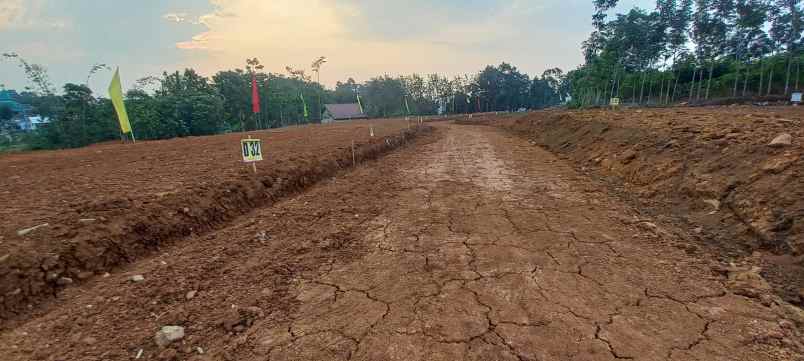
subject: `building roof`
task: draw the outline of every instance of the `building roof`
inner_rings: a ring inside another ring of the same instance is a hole
[[[360,107],[356,102],[351,104],[326,104],[325,107],[329,114],[331,114],[332,118],[337,120],[350,119],[367,118],[367,115],[360,111]]]
[[[27,117],[28,121],[32,123],[33,124],[46,124],[50,122],[49,118],[40,116],[36,115],[38,116],[33,116]]]

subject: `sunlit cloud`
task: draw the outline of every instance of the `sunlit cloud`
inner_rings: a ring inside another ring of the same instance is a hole
[[[53,30],[58,30],[70,27],[71,23],[64,19],[60,19],[50,18],[43,15],[42,10],[44,4],[44,0],[0,0],[0,30],[6,29],[15,30],[32,30],[36,29]]]
[[[26,15],[28,8],[25,0],[0,0],[0,29],[5,29],[20,25],[25,22]]]
[[[39,5],[38,1],[22,0],[0,0],[0,29],[17,28],[27,25],[31,22],[31,16],[29,16],[33,7],[38,7]]]
[[[215,11],[198,17],[196,22],[206,27],[206,31],[175,45],[180,49],[206,53],[199,66],[204,72],[213,72],[218,69],[242,65],[246,58],[259,57],[270,71],[281,72],[287,66],[306,68],[315,57],[326,56],[330,59],[321,77],[328,83],[351,77],[365,80],[369,77],[386,73],[437,72],[453,75],[476,70],[484,64],[505,60],[502,55],[488,56],[483,53],[486,46],[506,43],[522,31],[515,26],[528,21],[529,9],[539,8],[524,0],[484,1],[469,1],[464,6],[451,6],[424,1],[400,2],[372,2],[356,0],[337,2],[318,0],[277,0],[273,1],[229,0],[212,0]],[[465,9],[463,13],[456,13],[456,9]]]
[[[48,67],[55,83],[82,81],[83,74],[93,62],[113,63],[125,71],[124,81],[189,67],[209,76],[221,70],[244,67],[246,58],[258,57],[270,72],[283,73],[286,66],[309,71],[311,62],[322,55],[330,60],[322,69],[321,80],[328,86],[352,76],[360,82],[382,74],[437,73],[449,76],[476,72],[486,65],[506,61],[533,75],[557,66],[569,71],[583,61],[580,45],[591,30],[592,1],[583,0],[205,0],[102,1],[98,0],[0,0],[0,51],[15,51],[32,61]],[[27,81],[13,63],[0,62],[5,84],[22,87]],[[654,6],[649,0],[621,0],[623,10],[633,5]]]

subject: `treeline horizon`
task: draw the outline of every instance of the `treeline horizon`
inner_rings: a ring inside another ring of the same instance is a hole
[[[247,59],[244,68],[220,71],[209,77],[201,76],[191,68],[137,80],[133,88],[126,92],[125,102],[137,139],[162,139],[281,127],[293,124],[321,122],[324,103],[355,103],[359,93],[366,113],[371,117],[385,117],[537,109],[563,104],[573,107],[604,106],[614,97],[626,104],[660,106],[684,102],[701,104],[716,98],[752,98],[787,97],[802,84],[802,0],[657,0],[654,9],[633,8],[623,14],[609,14],[619,0],[592,0],[596,10],[592,17],[594,30],[581,47],[584,57],[583,64],[565,74],[560,68],[549,69],[539,76],[524,74],[511,64],[490,65],[475,73],[450,79],[440,74],[380,75],[361,83],[348,79],[338,83],[334,89],[327,89],[304,70],[287,68],[287,74],[266,73],[257,59]],[[14,53],[3,53],[3,59],[17,62],[33,86],[20,95],[36,112],[52,121],[35,132],[15,133],[8,110],[0,109],[0,148],[46,149],[76,147],[117,138],[120,134],[110,100],[95,95],[86,85],[94,74],[109,67],[98,63],[91,67],[85,84],[64,84],[63,93],[57,95],[44,67],[30,62]],[[261,110],[257,115],[252,113],[251,87],[252,75],[258,84]],[[316,76],[326,60],[322,56],[311,67]]]
[[[321,122],[325,103],[357,103],[358,93],[366,114],[374,119],[411,115],[455,114],[544,108],[565,102],[568,91],[560,80],[565,74],[557,67],[532,78],[506,62],[496,66],[490,65],[474,74],[449,78],[440,74],[380,75],[361,83],[351,78],[338,82],[333,90],[325,88],[304,70],[287,67],[287,74],[266,73],[256,58],[246,60],[246,67],[220,71],[209,77],[202,76],[191,68],[138,79],[125,94],[125,104],[137,140],[196,136],[283,127],[289,125]],[[27,61],[14,53],[5,53],[6,60],[17,61],[32,85],[20,94],[20,102],[33,106],[33,113],[49,118],[50,123],[33,132],[15,132],[7,111],[0,110],[0,149],[14,147],[21,149],[42,149],[71,148],[120,138],[120,132],[112,105],[106,94],[97,97],[87,85],[90,78],[98,72],[111,69],[104,64],[92,65],[85,84],[66,83],[58,95],[44,67]],[[260,101],[260,114],[252,113],[252,77],[256,80]],[[322,66],[313,62],[313,73]],[[309,116],[304,116],[306,105]]]
[[[622,102],[643,105],[667,105],[685,101],[691,103],[702,103],[715,98],[755,98],[788,96],[801,85],[802,39],[802,24],[804,20],[800,0],[657,0],[653,10],[636,7],[623,14],[608,14],[617,4],[619,0],[593,0],[596,11],[592,18],[595,29],[582,46],[585,61],[582,66],[569,72],[562,81],[571,84],[572,107],[607,105],[610,98],[621,98]]]

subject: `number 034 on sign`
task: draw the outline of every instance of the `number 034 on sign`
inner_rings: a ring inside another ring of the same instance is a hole
[[[261,161],[263,160],[263,156],[261,146],[261,140],[257,139],[242,139],[241,142],[243,161],[249,163]]]

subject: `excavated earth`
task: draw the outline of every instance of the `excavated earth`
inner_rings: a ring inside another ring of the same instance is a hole
[[[78,284],[157,251],[173,241],[215,229],[256,207],[265,206],[352,166],[353,162],[374,158],[405,143],[426,127],[415,127],[412,122],[399,119],[376,122],[369,121],[291,128],[249,133],[250,137],[261,139],[266,160],[259,163],[256,173],[241,161],[240,140],[245,134],[141,142],[136,144],[105,144],[74,150],[0,155],[0,205],[0,330],[25,317],[67,286]]]
[[[240,215],[220,228],[164,245],[159,250],[76,287],[67,287],[36,313],[0,333],[0,360],[543,360],[802,360],[803,311],[768,293],[759,299],[734,292],[735,281],[754,282],[762,277],[750,271],[721,272],[720,262],[708,253],[689,249],[695,232],[676,223],[652,217],[610,191],[608,184],[577,171],[574,165],[500,128],[433,122],[434,131],[378,160],[361,162],[357,168],[315,184],[306,191]],[[164,326],[183,326],[184,336],[158,346],[153,337]]]
[[[681,222],[695,233],[694,241],[688,247],[708,250],[730,268],[760,268],[759,273],[769,281],[775,292],[791,303],[804,305],[804,126],[804,109],[797,107],[768,107],[733,106],[719,107],[536,112],[525,116],[490,121],[486,118],[479,121],[506,129],[552,151],[575,164],[581,171],[604,178],[618,192],[645,212]],[[769,146],[774,139],[785,133],[793,140],[787,145]],[[741,292],[749,296],[760,296],[753,288]]]

